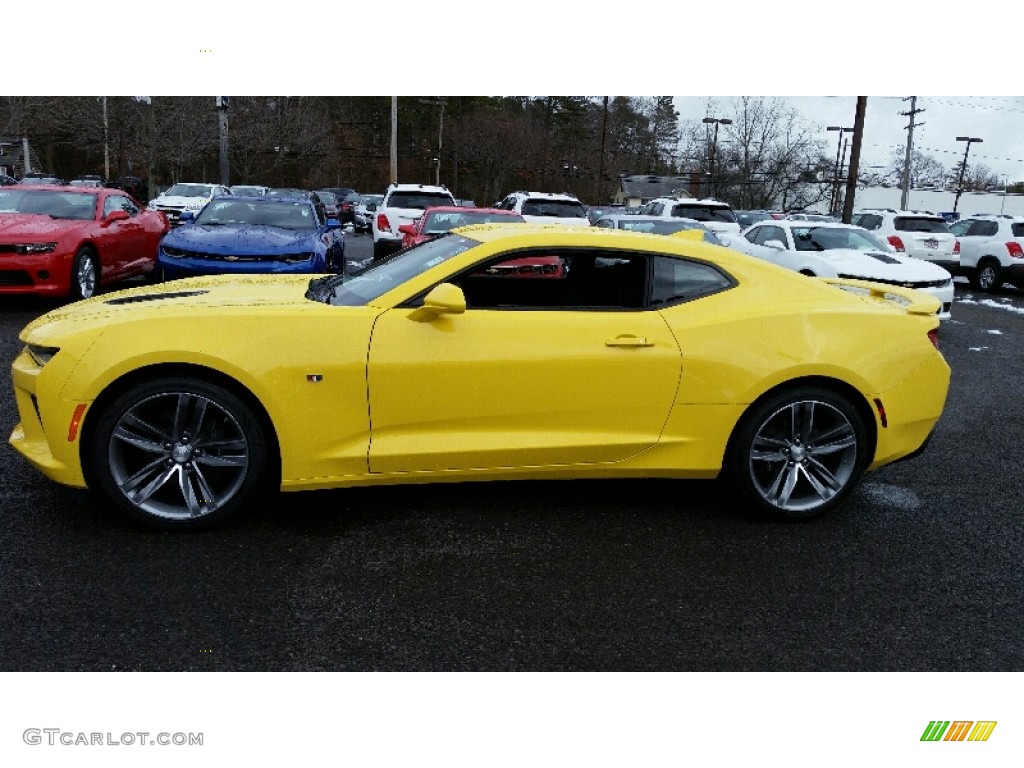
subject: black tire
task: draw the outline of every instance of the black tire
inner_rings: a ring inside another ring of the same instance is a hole
[[[856,484],[869,461],[868,433],[860,413],[847,397],[823,387],[803,386],[779,392],[752,406],[737,425],[727,451],[723,474],[741,500],[771,518],[792,521],[812,518],[837,505]]]
[[[99,268],[97,254],[91,246],[83,245],[77,250],[72,266],[70,278],[70,288],[69,299],[78,300],[90,298],[95,295],[99,280]]]
[[[82,448],[90,451],[87,479],[128,516],[150,526],[168,530],[193,530],[215,526],[241,511],[261,489],[270,467],[267,436],[251,407],[229,389],[203,380],[179,377],[142,382],[123,393],[104,408],[91,435],[91,444]]]
[[[152,270],[144,274],[144,282],[151,285],[163,282],[162,269],[159,264],[155,264]]]
[[[994,260],[988,259],[981,262],[978,266],[972,273],[970,279],[971,284],[975,289],[988,293],[993,293],[997,292],[1001,289],[1003,282],[1001,266]]]

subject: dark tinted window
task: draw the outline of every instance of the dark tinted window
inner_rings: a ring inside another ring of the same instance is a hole
[[[528,199],[522,204],[521,213],[525,215],[559,218],[586,218],[586,214],[582,204],[578,202],[542,199]]]
[[[671,215],[675,217],[688,218],[701,221],[736,223],[736,217],[730,208],[723,206],[712,206],[704,204],[697,204],[682,203],[673,206]]]
[[[1017,237],[1024,237],[1024,223],[1018,223],[1014,222],[1011,226],[1012,235],[1016,238]]]
[[[394,192],[387,202],[387,208],[424,209],[436,206],[454,206],[454,199],[449,196],[424,192]]]
[[[964,234],[968,236],[980,236],[991,237],[996,235],[998,231],[998,222],[990,220],[975,220],[970,222],[969,226]]]
[[[852,223],[869,230],[874,230],[880,228],[882,223],[882,216],[875,214],[860,214],[852,219]]]
[[[913,232],[938,233],[950,233],[947,223],[943,220],[926,217],[897,216],[894,221],[896,231]],[[873,227],[864,227],[870,229]]]
[[[653,259],[651,299],[651,307],[662,306],[700,297],[726,289],[732,285],[732,281],[712,265],[656,255]]]

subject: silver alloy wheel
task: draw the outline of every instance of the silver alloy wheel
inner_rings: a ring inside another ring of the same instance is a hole
[[[79,255],[77,262],[77,268],[75,276],[77,291],[81,298],[89,298],[94,295],[96,287],[96,265],[92,254],[87,251],[83,251]]]
[[[773,412],[758,428],[751,444],[749,456],[749,471],[755,489],[766,502],[777,509],[789,512],[809,511],[826,503],[846,488],[855,473],[858,449],[856,431],[847,416],[832,404],[815,400],[800,400],[786,405]]]
[[[191,520],[211,514],[231,501],[245,481],[249,465],[249,445],[239,422],[229,411],[212,399],[191,392],[169,392],[150,396],[129,407],[118,419],[111,434],[108,449],[109,468],[115,484],[128,501],[141,511],[158,518],[174,521]]]
[[[989,291],[996,288],[997,273],[997,269],[988,263],[979,268],[978,279],[978,285],[982,290]]]

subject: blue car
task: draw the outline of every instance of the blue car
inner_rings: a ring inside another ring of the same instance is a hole
[[[158,269],[165,280],[198,275],[256,273],[288,274],[339,271],[344,268],[344,234],[339,220],[327,219],[323,208],[308,198],[279,198],[222,196],[210,201],[194,218],[187,212],[182,215],[182,225],[168,232],[159,243]]]

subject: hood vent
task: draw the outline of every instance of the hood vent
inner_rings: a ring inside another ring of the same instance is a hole
[[[106,301],[107,304],[116,305],[135,303],[158,300],[169,299],[201,295],[209,292],[205,290],[195,290],[193,291],[185,291],[138,295],[122,297]]]

